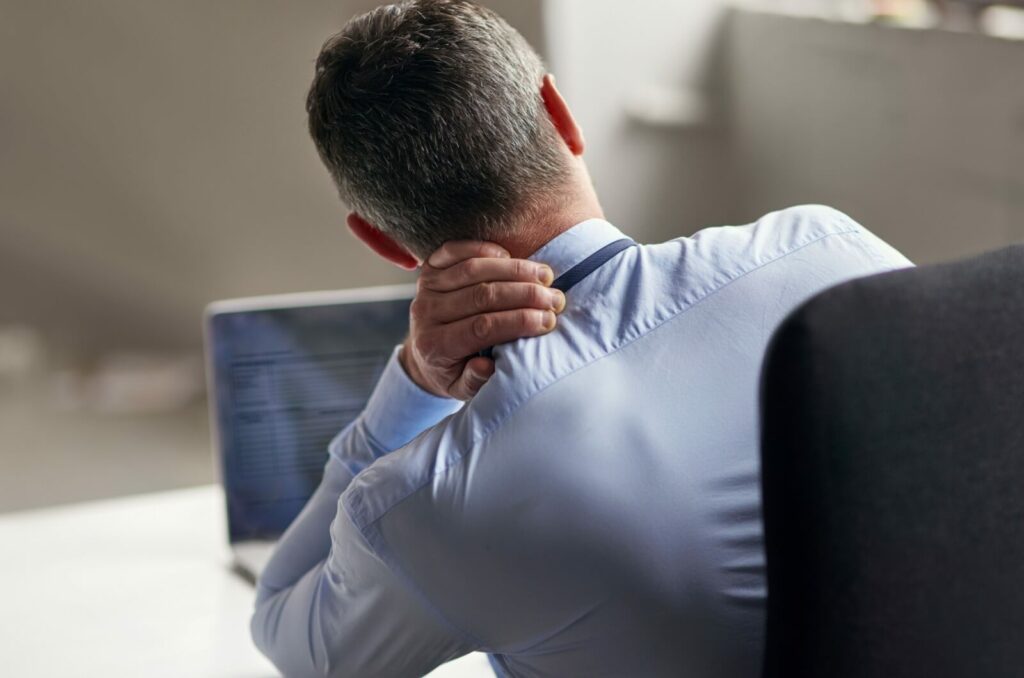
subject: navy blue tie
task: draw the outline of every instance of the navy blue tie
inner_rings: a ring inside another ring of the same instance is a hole
[[[631,238],[622,238],[604,246],[556,278],[550,287],[566,293],[573,287],[622,251],[636,244]],[[480,351],[479,356],[493,358],[493,347]]]
[[[635,244],[631,238],[623,238],[607,244],[567,271],[554,280],[551,287],[565,293],[623,250]]]

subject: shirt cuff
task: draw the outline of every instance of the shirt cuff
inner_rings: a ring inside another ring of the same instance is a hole
[[[399,360],[399,352],[403,349],[400,344],[394,350],[362,414],[363,423],[368,434],[388,452],[402,447],[424,431],[460,409],[463,403],[456,399],[437,396],[422,389],[407,375]]]

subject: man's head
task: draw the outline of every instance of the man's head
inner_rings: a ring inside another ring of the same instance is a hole
[[[412,0],[379,8],[355,18],[325,44],[317,60],[315,76],[307,100],[310,133],[345,202],[354,210],[348,224],[370,246],[399,265],[416,264],[412,256],[401,262],[394,255],[394,246],[422,258],[449,239],[500,239],[541,209],[550,209],[564,193],[572,175],[573,156],[582,153],[582,136],[538,57],[521,35],[494,13],[465,0]]]

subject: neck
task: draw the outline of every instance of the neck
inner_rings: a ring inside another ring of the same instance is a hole
[[[496,238],[495,242],[505,248],[513,258],[525,258],[531,255],[552,239],[583,221],[594,218],[604,218],[604,213],[593,191],[588,191],[578,199],[555,206],[550,205],[533,210],[518,224],[509,229],[512,235],[505,238]]]

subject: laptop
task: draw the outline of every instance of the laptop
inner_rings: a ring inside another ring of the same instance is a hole
[[[226,501],[228,537],[233,556],[233,570],[254,582],[266,563],[276,541],[295,518],[319,484],[327,457],[327,444],[362,411],[395,346],[403,341],[408,331],[409,306],[415,290],[412,284],[339,291],[281,295],[218,301],[207,306],[204,319],[207,377],[215,457]]]

